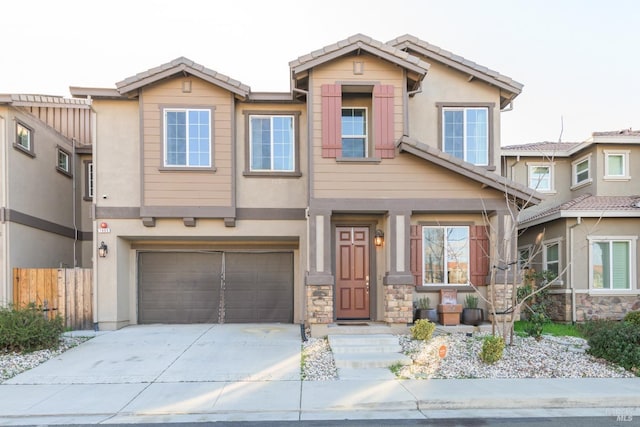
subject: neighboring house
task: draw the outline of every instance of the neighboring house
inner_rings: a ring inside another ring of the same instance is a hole
[[[96,138],[94,147],[96,246],[103,241],[109,250],[105,257],[96,257],[94,276],[97,283],[96,321],[102,330],[140,323],[169,322],[271,322],[304,323],[321,335],[332,322],[370,319],[403,326],[412,321],[412,301],[429,294],[434,305],[439,302],[439,289],[457,288],[460,303],[471,289],[470,281],[485,290],[490,266],[517,256],[514,234],[510,253],[502,254],[490,243],[508,235],[509,203],[540,202],[540,194],[500,176],[500,113],[521,92],[522,85],[498,73],[407,35],[384,44],[359,34],[290,62],[291,90],[285,93],[254,93],[247,85],[182,57],[116,83],[115,89],[71,87],[73,96],[91,98],[96,117]]]
[[[612,132],[594,132],[591,138],[581,143],[551,143],[547,142],[503,147],[503,175],[515,181],[526,184],[547,196],[544,202],[521,213],[519,247],[520,259],[533,258],[533,268],[537,271],[551,271],[560,276],[558,283],[551,288],[553,318],[562,321],[580,321],[596,318],[622,318],[627,311],[640,309],[640,285],[637,268],[639,263],[638,238],[640,229],[640,131],[623,130]],[[536,239],[541,239],[541,252],[534,255]]]
[[[90,102],[86,100],[36,95],[0,94],[0,167],[1,173],[0,184],[0,306],[12,302],[13,268],[20,267],[26,268],[91,267],[92,240],[91,183],[88,179],[91,175],[92,154],[91,145],[92,132]]]

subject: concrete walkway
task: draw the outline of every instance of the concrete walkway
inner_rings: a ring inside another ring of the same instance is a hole
[[[295,325],[186,325],[182,326],[133,326],[114,332],[101,333],[91,340],[55,358],[0,385],[0,425],[123,423],[282,420],[428,418],[494,416],[612,416],[640,416],[640,378],[627,379],[373,380],[368,379],[304,382],[300,380],[300,328]]]

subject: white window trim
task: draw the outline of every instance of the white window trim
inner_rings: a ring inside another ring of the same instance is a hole
[[[295,121],[295,116],[288,114],[251,114],[249,117],[249,151],[250,149],[249,158],[249,170],[252,172],[273,172],[277,173],[286,172],[296,172],[296,152],[295,129],[296,124]],[[273,137],[273,117],[287,117],[292,119],[292,133],[291,137],[292,149],[292,169],[274,169],[274,165],[273,146],[274,142]],[[270,142],[271,152],[270,165],[270,169],[253,169],[251,162],[253,151],[253,142],[252,121],[251,123],[252,118],[269,118],[271,127]]]
[[[562,254],[563,248],[562,243],[564,239],[562,238],[554,238],[542,242],[542,271],[548,271],[547,247],[554,245],[558,245],[558,276],[553,284],[560,285],[564,284],[564,280],[561,280],[563,275],[563,258]]]
[[[445,140],[446,136],[444,128],[445,124],[445,111],[463,111],[463,160],[468,162],[467,139],[467,123],[466,112],[469,110],[485,110],[487,115],[487,127],[485,136],[487,144],[487,163],[482,164],[480,163],[474,165],[483,167],[488,166],[491,162],[490,155],[491,151],[489,146],[490,144],[489,135],[490,119],[489,108],[484,106],[469,106],[459,107],[451,106],[451,107],[442,107],[442,122],[443,126],[442,133],[442,139],[441,143],[442,151],[445,152]]]
[[[569,189],[576,189],[589,184],[593,182],[592,171],[592,160],[591,162],[592,153],[582,157],[576,160],[571,163],[571,179],[572,185]],[[588,163],[588,169],[587,167],[588,174],[588,178],[585,180],[578,183],[577,180],[577,165],[585,161],[589,162]]]
[[[629,172],[629,164],[630,150],[603,150],[604,156],[604,175],[603,179],[610,181],[627,181],[631,179]],[[623,159],[624,175],[609,175],[609,166],[608,157],[611,155],[622,155]]]
[[[636,294],[637,292],[637,270],[636,261],[637,257],[636,252],[638,236],[630,236],[588,236],[588,266],[589,294],[599,294],[617,295]],[[593,288],[593,267],[592,246],[594,242],[610,242],[613,241],[625,241],[629,242],[630,271],[630,289],[597,289]]]
[[[461,225],[445,225],[441,226],[435,225],[423,225],[421,228],[421,238],[424,244],[424,228],[439,228],[445,230],[449,228],[467,228],[467,250],[466,254],[467,262],[467,283],[426,283],[425,280],[426,275],[425,272],[424,251],[424,247],[422,248],[422,252],[420,260],[422,265],[422,286],[468,286],[471,274],[471,233],[469,226]],[[444,267],[445,269],[444,276],[446,279],[447,258],[444,261]],[[446,239],[445,241],[445,258],[446,256]],[[446,237],[446,230],[445,235]]]
[[[87,186],[88,184],[87,191],[87,196],[92,199],[94,198],[95,189],[94,188],[95,183],[94,176],[94,166],[93,162],[91,162],[87,164],[87,177],[88,181]]]
[[[71,155],[68,151],[58,146],[56,150],[56,170],[61,173],[68,176],[72,176],[71,165],[72,160]],[[59,159],[61,153],[66,157],[66,163],[65,167],[60,166]]]
[[[554,180],[554,176],[555,162],[527,162],[527,185],[529,186],[531,180],[532,168],[537,167],[549,167],[549,173],[550,189],[537,189],[530,187],[541,193],[550,194],[556,193]]]
[[[341,144],[343,139],[348,138],[364,138],[364,158],[369,158],[369,152],[369,119],[368,108],[365,106],[342,106],[341,109],[341,120],[342,118],[342,111],[347,110],[364,110],[365,116],[365,135],[347,135],[343,134],[341,129]],[[349,157],[345,159],[354,159]],[[341,127],[342,129],[342,122]]]
[[[162,162],[163,168],[170,169],[209,169],[213,168],[213,142],[212,138],[213,122],[212,124],[213,114],[210,108],[195,108],[164,108],[163,111],[162,123],[163,141],[163,157]],[[206,111],[209,116],[209,165],[189,165],[189,123],[186,124],[186,146],[187,150],[186,155],[186,164],[182,165],[171,165],[167,164],[167,140],[168,136],[167,127],[167,112],[186,112],[188,117],[188,111]]]

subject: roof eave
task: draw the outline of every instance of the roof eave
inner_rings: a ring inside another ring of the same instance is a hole
[[[421,66],[404,60],[396,56],[366,44],[360,41],[354,43],[304,62],[298,65],[292,66],[291,70],[294,76],[327,62],[348,54],[359,49],[371,54],[379,57],[416,73],[422,78],[427,74],[429,65]]]
[[[119,93],[117,89],[109,88],[96,88],[80,87],[73,86],[69,87],[70,93],[73,97],[80,98],[105,99],[121,99],[125,97]]]
[[[504,177],[498,177],[505,182],[499,182],[481,173],[476,172],[472,169],[464,166],[464,162],[451,162],[441,157],[432,155],[418,147],[416,142],[409,142],[408,138],[403,138],[398,145],[399,149],[443,167],[474,180],[486,186],[502,192],[506,192],[509,195],[515,197],[524,202],[530,205],[536,205],[542,202],[543,196],[534,190],[528,189],[521,189],[509,184],[509,183]]]

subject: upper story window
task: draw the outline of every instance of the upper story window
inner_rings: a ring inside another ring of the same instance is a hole
[[[476,165],[485,166],[489,164],[489,119],[488,108],[484,107],[445,107],[442,112],[443,116],[442,145],[445,152],[459,158]]]
[[[367,129],[367,108],[342,108],[341,124],[342,144],[342,157],[349,158],[363,158],[368,156],[367,148],[368,144]]]
[[[380,162],[384,159],[391,159],[395,157],[396,151],[396,98],[394,94],[396,90],[394,86],[368,83],[351,82],[347,84],[322,84],[321,89],[321,131],[322,149],[321,154],[323,158],[333,158],[338,161],[351,162]]]
[[[590,288],[596,290],[629,290],[633,288],[633,284],[636,282],[635,255],[637,236],[627,237],[595,237],[589,237],[590,247]]]
[[[291,172],[295,170],[294,116],[272,116],[252,115],[249,117],[250,123],[250,171],[268,171]]]
[[[71,176],[71,171],[70,156],[69,152],[59,147],[57,149],[57,158],[56,169],[63,174]]]
[[[605,174],[604,178],[610,180],[626,180],[630,179],[629,172],[629,156],[630,152],[626,150],[624,151],[617,151],[605,150],[604,153],[605,164],[604,166]]]
[[[552,192],[554,188],[553,185],[553,178],[552,174],[553,170],[552,165],[546,164],[528,164],[528,186],[531,188],[541,192]]]
[[[212,167],[211,123],[211,110],[207,109],[164,109],[164,167]]]
[[[33,130],[20,122],[16,122],[16,131],[14,147],[27,154],[33,156],[35,156],[33,145]]]
[[[577,160],[572,163],[572,185],[573,187],[585,184],[592,181],[591,176],[590,166],[590,162],[591,156],[587,156],[587,157]]]
[[[94,196],[94,166],[92,161],[84,161],[85,173],[85,189],[84,200],[92,200]]]
[[[424,285],[442,284],[469,284],[469,227],[465,226],[422,226],[423,249],[422,260]]]

